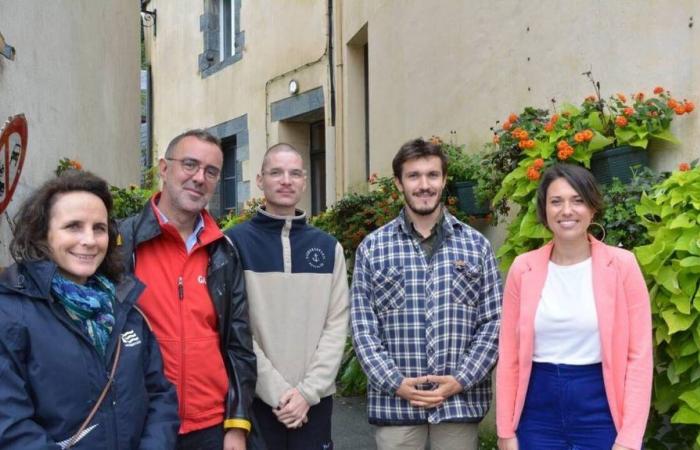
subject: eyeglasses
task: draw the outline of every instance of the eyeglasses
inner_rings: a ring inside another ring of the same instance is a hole
[[[203,169],[205,177],[210,181],[216,181],[220,177],[221,169],[211,165],[204,165],[196,159],[190,158],[184,158],[180,159],[174,158],[165,158],[166,160],[179,162],[184,173],[188,175],[194,175],[199,172],[200,169]]]
[[[290,179],[297,181],[303,179],[306,175],[306,171],[302,169],[294,169],[287,171],[282,169],[274,168],[267,170],[263,170],[261,174],[265,175],[274,180],[278,180],[283,178],[286,173]]]

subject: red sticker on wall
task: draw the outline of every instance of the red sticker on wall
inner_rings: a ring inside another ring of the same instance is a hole
[[[20,177],[27,147],[28,131],[27,121],[23,114],[20,114],[9,118],[3,127],[0,137],[0,213],[4,212],[11,200]]]

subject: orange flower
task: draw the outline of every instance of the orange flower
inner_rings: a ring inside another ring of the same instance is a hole
[[[642,92],[639,92],[634,95],[634,97],[635,101],[640,102],[642,102],[643,101],[645,96],[644,95]]]
[[[615,123],[618,127],[622,128],[627,126],[628,125],[628,121],[626,117],[622,116],[617,116],[615,119]]]
[[[679,163],[678,170],[683,172],[691,170],[690,169],[690,167],[689,163],[685,162]]]
[[[558,142],[556,146],[558,150],[561,150],[569,146],[569,145],[565,140],[561,140],[563,141]]]
[[[529,133],[525,130],[521,130],[521,131],[518,137],[521,140],[527,140],[529,136]]]
[[[685,105],[683,104],[678,104],[674,109],[676,115],[681,115],[685,113],[686,112]]]
[[[524,141],[525,143],[525,148],[529,149],[534,148],[535,144],[535,141],[530,139]]]
[[[517,121],[518,120],[518,116],[516,114],[512,113],[511,113],[508,118],[508,121],[512,123]]]
[[[584,135],[586,141],[590,141],[593,138],[594,134],[592,130],[588,129],[587,129],[583,131]]]
[[[634,113],[634,109],[630,107],[628,107],[623,110],[623,114],[629,117],[633,115]]]
[[[528,179],[532,181],[536,181],[540,179],[540,172],[536,168],[531,166],[527,169],[527,173],[526,175]]]
[[[75,160],[70,160],[70,165],[73,169],[78,170],[82,170],[82,164]]]
[[[443,141],[437,136],[433,135],[429,140],[430,143],[434,145],[442,145]]]
[[[596,101],[596,97],[593,95],[588,95],[584,100],[584,102],[594,102]]]
[[[574,141],[577,143],[581,143],[585,141],[585,137],[584,133],[580,132],[579,132],[574,135]]]
[[[653,89],[654,94],[660,94],[664,92],[666,90],[662,87],[660,86],[658,86]]]
[[[550,121],[552,124],[556,124],[559,119],[559,115],[558,114],[554,114],[551,118]]]
[[[573,148],[569,147],[566,148],[558,151],[557,154],[558,159],[563,160],[565,160],[569,158],[574,152]]]
[[[671,98],[667,101],[667,106],[672,109],[675,109],[678,105],[678,103],[675,99]]]
[[[626,103],[627,99],[625,95],[621,93],[618,93],[617,96],[620,101],[624,103]]]
[[[553,123],[549,122],[550,123],[545,124],[544,129],[546,132],[550,132],[552,131],[554,127]]]
[[[510,130],[511,126],[512,126],[511,122],[507,121],[505,122],[504,122],[502,126],[503,130]]]
[[[694,110],[695,106],[693,102],[689,101],[685,101],[684,106],[685,112],[688,113],[692,112]]]
[[[542,169],[544,166],[544,160],[541,158],[537,158],[533,163],[533,167],[538,170]]]

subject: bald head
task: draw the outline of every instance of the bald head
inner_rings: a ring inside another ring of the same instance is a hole
[[[261,168],[261,172],[264,171],[266,166],[269,162],[270,156],[282,152],[288,152],[296,154],[299,158],[299,159],[303,160],[302,156],[291,144],[283,143],[279,143],[270,147],[265,153],[263,159]]]

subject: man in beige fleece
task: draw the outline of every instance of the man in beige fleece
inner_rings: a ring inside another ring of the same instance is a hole
[[[253,429],[248,444],[250,449],[285,450],[332,449],[331,430],[332,395],[335,391],[334,381],[341,361],[348,330],[349,312],[349,298],[343,249],[332,236],[306,223],[305,212],[295,209],[306,187],[306,174],[301,156],[290,144],[277,144],[266,151],[260,173],[256,178],[257,185],[264,194],[266,202],[252,219],[230,230],[227,234],[238,246],[245,274],[254,347],[258,363],[258,377],[253,408]]]

